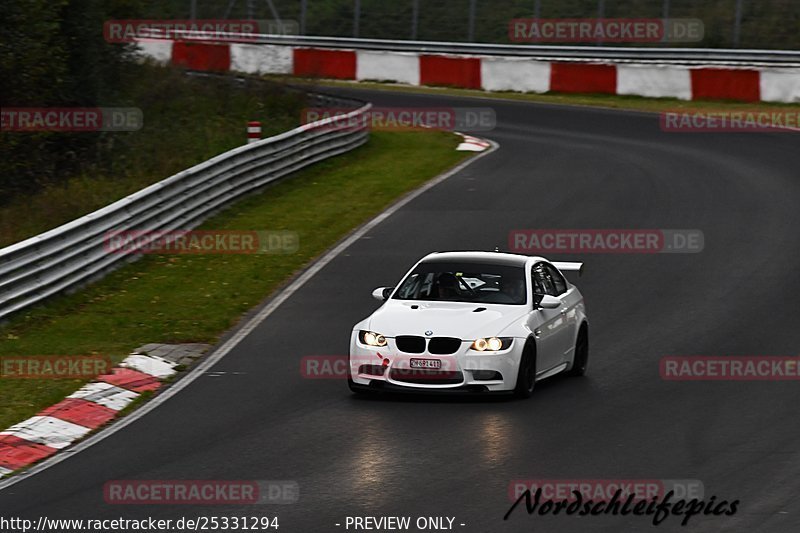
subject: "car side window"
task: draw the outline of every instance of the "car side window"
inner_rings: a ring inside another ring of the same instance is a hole
[[[536,301],[540,300],[542,296],[546,294],[556,296],[556,290],[550,277],[546,271],[543,264],[540,263],[532,268],[532,274],[533,290]]]
[[[555,296],[559,296],[563,294],[567,291],[567,283],[562,274],[556,269],[551,265],[545,265],[545,268],[552,282],[553,286],[555,290]]]

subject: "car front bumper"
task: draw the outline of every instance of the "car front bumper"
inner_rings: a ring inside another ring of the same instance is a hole
[[[387,338],[387,347],[366,346],[358,341],[358,332],[354,331],[351,336],[349,366],[349,375],[354,385],[365,390],[377,390],[430,393],[439,392],[509,392],[515,389],[519,365],[524,347],[525,339],[515,338],[509,348],[503,351],[481,352],[470,350],[471,341],[462,341],[460,348],[454,354],[444,355],[431,354],[427,351],[417,354],[402,353],[398,350],[393,338]],[[441,369],[419,369],[411,367],[411,359],[439,360]]]

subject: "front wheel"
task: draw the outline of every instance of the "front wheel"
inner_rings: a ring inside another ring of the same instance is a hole
[[[586,372],[588,364],[588,355],[589,349],[587,328],[584,326],[580,329],[576,343],[572,368],[569,370],[568,375],[573,376],[583,376]]]
[[[534,346],[530,340],[524,348],[519,368],[516,386],[513,394],[518,398],[529,398],[532,394],[535,386],[536,368],[536,354]]]

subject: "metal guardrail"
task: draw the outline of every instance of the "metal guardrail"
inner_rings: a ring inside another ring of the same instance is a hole
[[[106,249],[108,232],[138,230],[176,230],[191,229],[231,202],[289,174],[314,163],[349,151],[366,142],[369,134],[364,121],[357,121],[358,126],[346,126],[341,122],[325,119],[229,151],[181,172],[94,212],[59,227],[0,250],[0,319],[22,310],[55,294],[76,289],[101,277],[115,268],[134,260],[137,256],[121,253],[111,253]],[[361,116],[371,108],[370,104],[323,95],[313,94],[317,104],[353,108],[347,118]]]
[[[683,48],[537,45],[522,45],[396,40],[252,34],[242,33],[214,33],[212,40],[256,44],[267,44],[308,47],[446,54],[493,55],[525,57],[538,60],[626,62],[692,65],[723,65],[800,67],[800,51]],[[188,40],[200,40],[209,39],[209,35],[202,32],[177,31],[173,36]]]

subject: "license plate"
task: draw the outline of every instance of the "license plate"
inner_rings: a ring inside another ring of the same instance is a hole
[[[413,359],[413,357],[410,361],[410,367],[420,369],[441,369],[441,360],[431,359]]]

